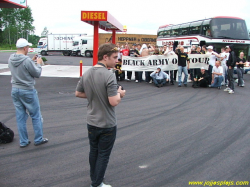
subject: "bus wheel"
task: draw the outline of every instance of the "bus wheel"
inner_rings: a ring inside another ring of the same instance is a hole
[[[86,51],[85,54],[86,57],[91,57],[91,52],[90,51]]]

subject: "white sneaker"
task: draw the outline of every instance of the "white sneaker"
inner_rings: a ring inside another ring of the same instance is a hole
[[[97,187],[113,187],[111,185],[107,185],[103,183],[102,183]],[[92,185],[89,187],[94,187]]]
[[[138,83],[138,80],[135,80],[136,83]]]
[[[232,90],[231,90],[227,93],[232,94],[235,92]]]
[[[224,91],[228,91],[228,93],[231,89],[228,87],[224,89]]]
[[[152,81],[152,80],[150,80],[149,82],[151,85]]]

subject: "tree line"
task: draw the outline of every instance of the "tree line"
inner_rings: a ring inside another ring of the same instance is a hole
[[[33,26],[33,22],[34,20],[32,16],[32,11],[30,7],[26,7],[28,8],[1,8],[0,11],[0,45],[4,46],[8,46],[11,48],[12,45],[16,43],[17,39],[21,38],[25,38],[29,40],[28,41],[34,45],[36,45],[40,37],[35,35],[34,36],[35,27]]]

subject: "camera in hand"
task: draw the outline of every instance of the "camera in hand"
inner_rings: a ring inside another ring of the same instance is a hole
[[[117,88],[118,90],[120,85],[121,86],[121,90],[124,90],[123,86],[122,86],[119,84],[117,84]]]
[[[37,55],[37,58],[41,58],[43,56],[41,55]]]

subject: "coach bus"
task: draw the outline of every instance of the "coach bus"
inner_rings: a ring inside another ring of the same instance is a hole
[[[173,25],[173,24],[168,25],[160,26],[157,33],[157,44],[158,46],[178,44],[183,45],[186,51],[190,51],[191,45],[212,45],[214,48],[214,50],[220,53],[220,49],[231,44],[234,44],[235,51],[238,56],[240,51],[244,52],[249,62],[250,50],[249,46],[250,46],[249,34],[246,25],[245,20],[235,17],[218,16],[216,17],[210,18],[186,23]]]

